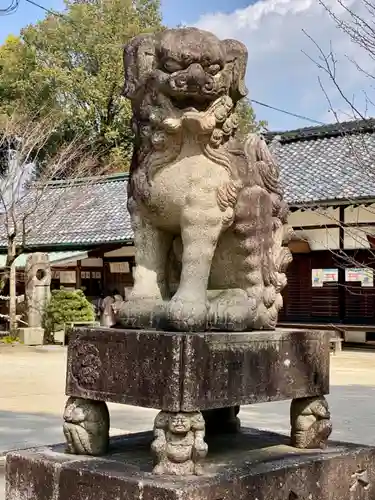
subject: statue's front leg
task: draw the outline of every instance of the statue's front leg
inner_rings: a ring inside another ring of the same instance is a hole
[[[135,248],[135,261],[136,265],[134,273],[134,285],[128,301],[123,304],[121,308],[117,313],[117,322],[126,327],[132,328],[153,326],[151,325],[162,309],[163,300],[165,300],[167,295],[166,282],[166,267],[167,257],[172,241],[171,235],[162,231],[153,225],[146,219],[137,214],[133,219],[133,225]]]
[[[183,247],[182,258],[182,267],[179,287],[176,293],[168,305],[167,310],[167,327],[182,331],[197,331],[206,329],[208,312],[207,289],[212,260],[222,227],[223,213],[219,210],[216,201],[210,206],[202,207],[187,206],[181,222],[181,234]]]

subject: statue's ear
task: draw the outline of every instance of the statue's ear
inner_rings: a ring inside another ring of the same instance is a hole
[[[246,96],[248,92],[245,83],[245,79],[248,55],[247,49],[245,45],[238,41],[229,39],[220,42],[224,45],[226,53],[226,63],[232,65],[232,79],[230,91],[232,99],[236,102]]]
[[[143,34],[132,39],[125,47],[123,61],[124,59],[125,82],[124,84],[123,95],[131,100],[139,88],[144,82],[148,75],[154,69],[155,61],[156,39],[154,34]]]

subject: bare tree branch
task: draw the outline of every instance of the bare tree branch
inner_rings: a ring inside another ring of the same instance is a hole
[[[92,154],[88,145],[77,138],[48,158],[40,162],[40,156],[44,146],[50,139],[57,126],[55,117],[49,116],[41,120],[34,120],[29,117],[20,117],[16,115],[8,118],[2,117],[0,124],[0,151],[3,169],[0,175],[0,245],[7,248],[5,268],[0,281],[0,294],[11,277],[11,272],[17,258],[29,248],[30,242],[38,233],[49,218],[62,211],[62,218],[68,217],[67,206],[76,210],[82,203],[87,204],[90,185],[98,179],[92,177]],[[97,175],[105,174],[112,167],[109,165],[97,171]],[[63,179],[64,189],[53,189],[57,181]],[[71,189],[77,182],[81,183],[79,190]],[[71,196],[75,197],[73,204]]]
[[[354,120],[361,120],[363,123],[358,122],[358,129],[348,133],[341,123],[342,112],[335,106],[335,102],[322,77],[318,76],[318,84],[328,104],[330,111],[334,117],[349,152],[349,160],[358,168],[358,172],[362,173],[370,179],[374,176],[375,159],[373,153],[373,148],[369,148],[368,135],[361,133],[361,127],[369,120],[367,116],[369,104],[374,105],[375,100],[371,99],[367,91],[363,90],[363,94],[365,98],[364,110],[363,112],[355,102],[355,96],[349,96],[344,89],[344,82],[340,81],[338,67],[340,63],[335,54],[332,44],[326,50],[304,30],[302,31],[311,42],[317,54],[313,57],[304,51],[302,52],[312,61],[324,76],[328,78],[328,82],[333,88],[336,94],[345,104],[349,111],[345,113]],[[325,0],[317,0],[335,23],[337,28],[347,36],[351,43],[356,44],[361,50],[363,55],[375,62],[375,5],[373,0],[360,0],[358,11],[354,11],[351,4],[343,0],[335,0],[335,4],[329,3]],[[372,235],[371,231],[358,221],[358,228],[350,227],[340,222],[337,217],[331,216],[327,212],[323,215],[339,228],[343,229],[346,238],[350,237],[355,244],[362,248],[367,248],[369,259],[375,263],[375,253],[369,246],[367,235]],[[358,262],[354,254],[328,248],[337,258],[343,267],[367,267],[362,262]],[[353,70],[359,72],[371,80],[375,80],[375,74],[365,68],[356,60],[346,54],[346,59],[353,63]],[[362,208],[370,214],[375,214],[375,206]],[[347,198],[348,204],[357,205],[356,200]],[[317,206],[315,207],[306,207],[306,209],[323,210]],[[322,230],[330,231],[323,223]]]

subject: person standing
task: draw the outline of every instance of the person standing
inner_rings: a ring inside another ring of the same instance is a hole
[[[100,309],[101,309],[100,321],[100,325],[106,327],[110,327],[114,325],[115,323],[115,317],[113,307],[113,305],[115,302],[113,295],[109,294],[102,300]]]

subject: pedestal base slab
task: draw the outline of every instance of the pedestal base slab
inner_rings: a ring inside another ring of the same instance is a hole
[[[164,475],[159,476],[152,473],[153,465],[149,452],[153,437],[151,433],[145,433],[112,439],[109,454],[101,458],[65,455],[63,445],[11,453],[7,455],[6,473],[7,483],[6,500],[83,500],[88,498],[98,500],[126,500],[138,498],[145,500],[257,500],[370,500],[375,498],[375,449],[352,444],[332,443],[324,450],[300,450],[290,447],[288,438],[276,434],[247,429],[237,434],[208,438],[209,451],[206,461],[203,465],[203,475],[180,477]]]

